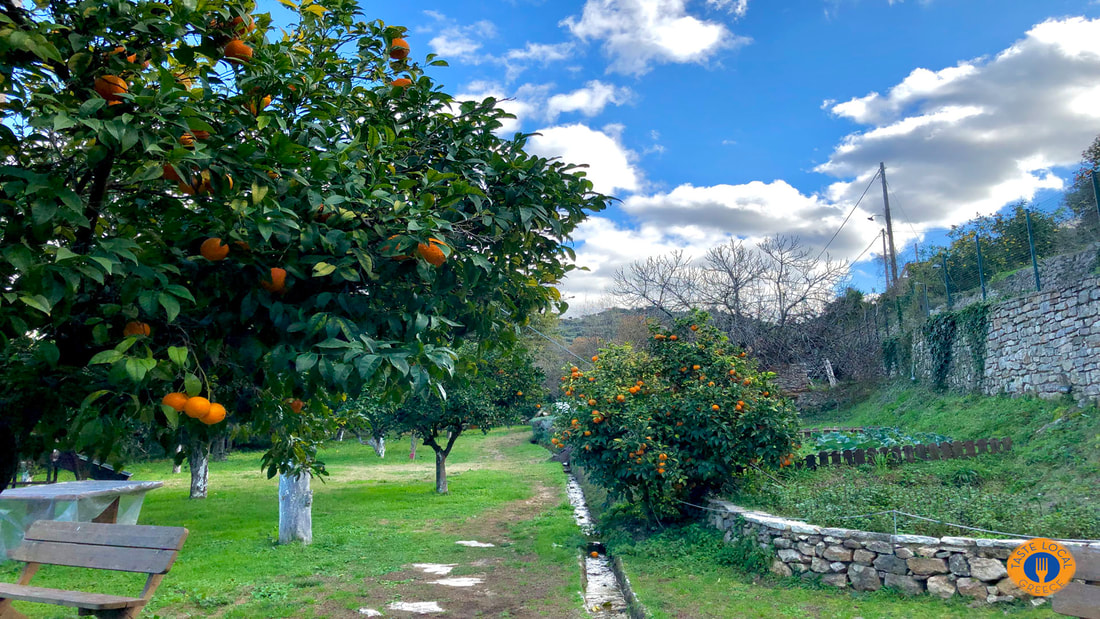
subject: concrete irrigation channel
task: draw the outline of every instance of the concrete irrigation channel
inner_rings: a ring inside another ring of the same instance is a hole
[[[567,478],[567,495],[574,509],[574,519],[588,539],[587,549],[580,559],[584,589],[584,601],[586,610],[590,615],[599,619],[639,619],[645,616],[637,603],[632,604],[627,601],[633,598],[629,583],[619,565],[609,559],[605,547],[600,541],[588,508],[583,490],[577,479],[572,473],[569,464],[565,461],[563,468]]]

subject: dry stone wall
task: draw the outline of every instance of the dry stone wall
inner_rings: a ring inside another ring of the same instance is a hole
[[[711,524],[726,533],[725,540],[748,537],[776,553],[770,571],[779,576],[818,579],[824,584],[861,591],[874,591],[886,586],[908,595],[929,594],[948,599],[957,595],[983,603],[1011,602],[1017,599],[1030,599],[1034,605],[1043,604],[1043,598],[1032,598],[1019,589],[1007,576],[1006,561],[1012,550],[1026,540],[1006,540],[960,537],[933,537],[913,535],[897,535],[840,528],[822,527],[743,508],[722,500],[711,500]],[[1063,543],[1071,550],[1082,544]],[[1099,540],[1091,547],[1100,548]]]
[[[970,348],[962,333],[956,332],[946,384],[964,391],[979,391],[989,395],[1002,394],[1018,395],[1033,394],[1043,397],[1068,395],[1081,404],[1100,402],[1100,278],[1092,276],[1058,288],[1002,301],[991,306],[983,367],[976,367]],[[918,330],[913,339],[912,357],[914,374],[925,381],[931,381],[933,363],[928,344]]]

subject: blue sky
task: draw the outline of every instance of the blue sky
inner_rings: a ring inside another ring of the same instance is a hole
[[[571,275],[562,288],[579,308],[601,306],[615,270],[637,259],[680,249],[697,256],[734,236],[752,243],[775,233],[797,235],[813,249],[822,248],[851,209],[881,161],[886,161],[899,244],[942,240],[944,228],[1021,198],[1047,200],[1066,183],[1082,151],[1100,131],[1100,3],[1093,0],[494,0],[363,3],[365,17],[408,27],[413,59],[437,52],[451,64],[430,73],[449,92],[468,99],[494,95],[519,118],[506,130],[539,131],[529,150],[589,165],[596,187],[623,200],[582,225],[575,236],[579,262],[591,270]],[[881,223],[866,218],[881,211],[881,192],[873,189],[827,251],[837,259],[855,259],[877,236]],[[870,251],[853,268],[853,283],[866,290],[883,287]],[[260,0],[260,10],[271,10],[275,2]]]

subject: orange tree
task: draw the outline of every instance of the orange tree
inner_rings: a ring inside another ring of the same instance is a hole
[[[452,372],[456,337],[492,338],[504,328],[561,301],[553,286],[571,267],[567,236],[583,218],[606,204],[580,171],[524,152],[525,135],[507,141],[494,135],[505,115],[491,101],[459,102],[440,90],[413,59],[393,50],[404,29],[362,20],[355,0],[283,2],[298,9],[299,19],[283,35],[269,36],[270,15],[253,14],[250,2],[215,0],[167,3],[125,0],[37,3],[26,9],[0,1],[0,157],[0,375],[0,489],[13,477],[16,460],[55,448],[75,448],[116,463],[124,459],[137,429],[153,428],[166,443],[175,443],[181,422],[203,443],[218,429],[180,415],[161,398],[174,391],[224,405],[230,418],[273,437],[263,461],[269,474],[323,471],[316,445],[336,427],[331,395],[368,387],[390,395],[431,388]]]
[[[710,324],[706,313],[696,312],[677,320],[671,331],[651,325],[652,336],[645,351],[626,346],[602,348],[589,371],[573,366],[565,381],[565,395],[574,414],[557,416],[553,446],[572,448],[572,456],[594,482],[608,490],[610,495],[640,506],[648,517],[672,516],[686,511],[688,504],[698,504],[708,492],[718,490],[740,471],[750,466],[789,466],[797,432],[796,413],[771,382],[773,374],[759,371],[754,360],[730,344],[726,337]]]
[[[544,375],[534,364],[533,356],[520,342],[506,349],[466,344],[460,351],[458,372],[445,386],[447,393],[445,398],[427,391],[416,392],[397,408],[396,425],[401,432],[412,432],[434,451],[436,468],[436,492],[447,493],[446,460],[459,436],[466,430],[481,430],[484,434],[496,427],[518,424],[536,414],[539,403],[548,393],[542,383]]]

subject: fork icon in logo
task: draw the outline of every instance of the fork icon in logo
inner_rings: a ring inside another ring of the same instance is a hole
[[[1038,583],[1042,584],[1046,582],[1046,576],[1049,570],[1048,559],[1046,556],[1037,556],[1035,563],[1035,571],[1038,578]]]

